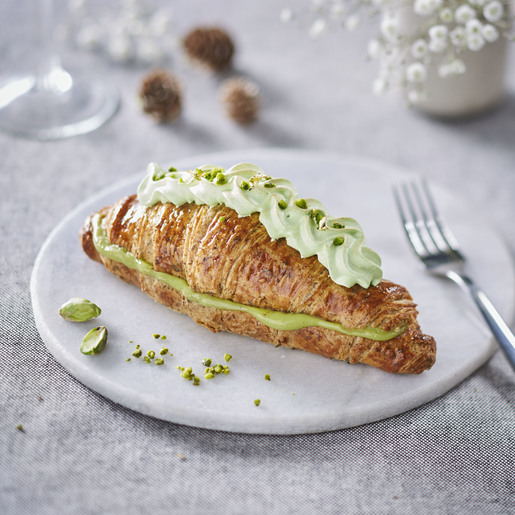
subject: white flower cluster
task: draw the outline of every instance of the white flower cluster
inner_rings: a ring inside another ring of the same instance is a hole
[[[478,52],[487,44],[495,41],[502,35],[511,38],[509,34],[512,26],[508,0],[406,0],[402,2],[390,0],[312,0],[308,11],[314,19],[308,33],[314,38],[321,36],[333,21],[346,28],[353,28],[358,24],[360,11],[365,10],[370,14],[380,14],[379,35],[368,43],[368,57],[380,60],[380,73],[373,86],[374,93],[380,94],[395,87],[404,88],[409,103],[418,103],[428,98],[429,93],[424,86],[429,70],[429,65],[436,65],[439,76],[443,78],[464,74],[467,70],[461,54],[466,51]],[[402,24],[399,15],[400,9],[409,9],[410,15],[420,23],[407,33]],[[295,20],[296,13],[285,8],[281,14],[283,21]]]
[[[171,19],[168,11],[163,9],[157,10],[150,8],[140,0],[120,0],[115,10],[112,5],[103,12],[93,15],[91,10],[86,4],[85,0],[69,0],[69,6],[70,20],[68,28],[68,38],[80,48],[85,50],[103,52],[108,55],[110,59],[118,63],[127,64],[131,63],[156,65],[165,62],[172,50],[176,45],[176,40],[169,36]]]

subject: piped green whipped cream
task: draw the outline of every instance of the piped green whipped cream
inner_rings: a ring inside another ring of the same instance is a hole
[[[338,284],[348,287],[358,284],[365,288],[379,283],[382,279],[381,260],[377,254],[365,245],[363,230],[356,220],[349,218],[330,218],[322,203],[312,198],[299,198],[296,188],[289,180],[282,178],[272,178],[264,173],[260,167],[250,163],[240,163],[227,170],[211,165],[205,165],[193,170],[178,171],[174,167],[166,171],[154,162],[148,165],[147,174],[138,187],[138,201],[145,206],[169,202],[178,206],[188,203],[213,206],[223,204],[237,212],[242,218],[258,211],[260,220],[273,240],[285,238],[288,245],[297,250],[303,258],[316,255],[321,264],[326,267],[332,280]]]

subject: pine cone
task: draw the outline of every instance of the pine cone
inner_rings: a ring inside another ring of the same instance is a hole
[[[182,102],[182,96],[179,82],[174,76],[162,69],[158,69],[151,72],[144,77],[139,93],[139,96],[142,102],[142,107],[144,111],[152,116],[159,123],[170,122],[177,118],[181,112]]]
[[[230,67],[235,49],[232,39],[226,31],[220,28],[212,27],[211,28],[199,27],[188,33],[184,39],[183,44],[186,53],[191,60],[198,63],[212,71],[219,72],[224,70]]]
[[[238,123],[244,125],[252,123],[257,117],[259,109],[259,89],[256,83],[240,78],[233,78],[228,80],[222,85],[221,92],[221,97],[228,116]]]

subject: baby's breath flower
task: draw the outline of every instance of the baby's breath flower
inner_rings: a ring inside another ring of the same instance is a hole
[[[426,16],[434,13],[442,4],[442,0],[415,0],[413,9],[415,13],[422,16]]]
[[[439,15],[441,20],[445,23],[450,23],[454,20],[454,16],[453,12],[450,8],[446,7],[440,11]]]
[[[467,22],[465,27],[466,29],[467,34],[471,34],[469,35],[476,34],[481,35],[482,33],[482,24],[479,20],[475,19],[472,19]]]
[[[428,47],[427,42],[423,39],[417,39],[413,44],[411,48],[411,52],[414,57],[418,59],[422,58],[426,55],[428,51]]]
[[[481,33],[484,39],[489,42],[493,42],[497,40],[499,36],[499,32],[498,31],[493,25],[489,24],[486,24],[482,26]]]
[[[360,20],[359,16],[355,15],[350,15],[345,21],[345,28],[350,31],[352,31],[356,29],[359,25],[360,24]]]
[[[380,95],[386,92],[387,88],[387,82],[382,78],[378,78],[374,80],[373,87],[373,93],[376,95]]]
[[[426,68],[421,62],[415,62],[411,64],[406,68],[406,78],[408,82],[417,83],[424,82],[427,77],[427,72]]]
[[[454,47],[458,48],[462,48],[466,47],[467,43],[467,36],[465,28],[461,26],[458,26],[450,32],[449,36],[451,42]]]
[[[331,6],[330,13],[332,18],[338,20],[342,19],[345,13],[345,8],[343,4],[343,3],[338,1],[338,2],[333,3],[335,4]]]
[[[390,14],[387,14],[382,18],[380,26],[380,30],[383,35],[387,40],[391,41],[395,40],[398,34],[398,21],[396,17]]]
[[[474,51],[478,51],[482,49],[485,44],[485,41],[481,34],[467,34],[467,46],[469,50]]]
[[[438,72],[440,77],[445,78],[452,76],[456,76],[465,73],[466,70],[465,65],[461,59],[456,59],[448,63],[444,64],[439,67]]]
[[[428,47],[431,52],[436,53],[440,53],[445,50],[447,46],[447,42],[444,40],[432,39],[429,43]]]
[[[287,8],[283,8],[280,13],[280,20],[285,23],[290,22],[293,20],[294,16],[292,9]]]
[[[370,57],[374,59],[379,57],[381,55],[382,47],[380,43],[377,39],[373,39],[368,42],[367,52],[369,56]]]
[[[437,41],[441,42],[445,42],[447,38],[448,34],[448,30],[446,26],[442,25],[436,25],[431,27],[430,28],[428,32],[428,33],[431,39]]]
[[[326,23],[325,19],[319,18],[312,24],[309,30],[309,35],[312,39],[316,39],[318,38],[325,32],[326,28]]]
[[[484,15],[487,20],[493,23],[500,21],[504,13],[503,7],[501,3],[497,0],[493,0],[486,4],[483,10]]]
[[[457,23],[465,24],[468,21],[476,17],[476,11],[468,4],[464,4],[457,8],[455,12],[454,17]]]
[[[427,94],[424,92],[419,90],[413,89],[415,90],[409,90],[407,93],[407,98],[409,103],[413,105],[419,104],[427,100]]]

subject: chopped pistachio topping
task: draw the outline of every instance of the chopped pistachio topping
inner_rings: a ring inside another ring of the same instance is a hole
[[[154,363],[156,364],[154,365],[163,365],[164,363],[164,359],[160,358],[157,358]]]
[[[22,424],[18,424],[16,427],[16,429],[22,432],[24,432],[24,428]]]
[[[154,339],[159,339],[161,335],[157,333],[155,333],[152,335]]]
[[[271,379],[269,374],[265,374],[264,379],[268,381],[272,380]]]
[[[264,173],[259,167],[250,163],[239,163],[227,170],[211,165],[204,165],[193,170],[166,172],[154,162],[148,166],[148,173],[138,187],[138,199],[143,206],[151,206],[159,202],[170,202],[178,206],[188,203],[202,204],[213,206],[222,204],[236,211],[241,218],[257,212],[262,223],[273,241],[284,237],[288,245],[298,250],[303,258],[316,255],[322,265],[326,267],[333,281],[347,288],[357,284],[365,288],[380,283],[382,276],[379,256],[366,246],[362,228],[353,218],[330,218],[323,205],[314,198],[299,198],[295,187],[289,180],[282,178],[272,178]],[[344,237],[343,245],[332,245],[335,237]]]
[[[161,335],[161,340],[166,340],[167,338],[167,336],[165,335]]]
[[[155,355],[155,352],[153,350],[149,350],[147,353],[147,355],[150,359],[154,359]]]
[[[224,354],[224,359],[226,362],[230,361],[230,360],[232,357],[233,356],[227,353]]]
[[[164,347],[162,347],[160,351],[160,355],[166,355],[168,352],[168,348]]]
[[[66,320],[76,322],[84,322],[97,317],[101,314],[101,309],[95,304],[89,300],[84,298],[74,297],[69,300],[59,308],[59,315]]]
[[[261,402],[261,400],[259,399],[255,399],[254,402],[255,406],[259,406]]]
[[[224,222],[226,221],[226,218],[223,216],[222,215],[219,219],[219,221],[223,223]]]
[[[83,340],[82,344],[80,348],[80,352],[87,355],[94,355],[98,354],[103,351],[107,342],[108,332],[105,326],[100,326],[93,329],[86,334]]]
[[[210,358],[204,358],[202,362],[202,363],[205,367],[209,367],[211,365],[212,361]]]
[[[334,238],[333,243],[334,245],[339,246],[343,244],[344,240],[342,237],[336,237],[338,238]]]
[[[131,361],[131,358],[126,358],[127,363],[128,362]]]
[[[137,348],[132,354],[135,358],[140,358],[142,354],[142,353],[141,349]]]

